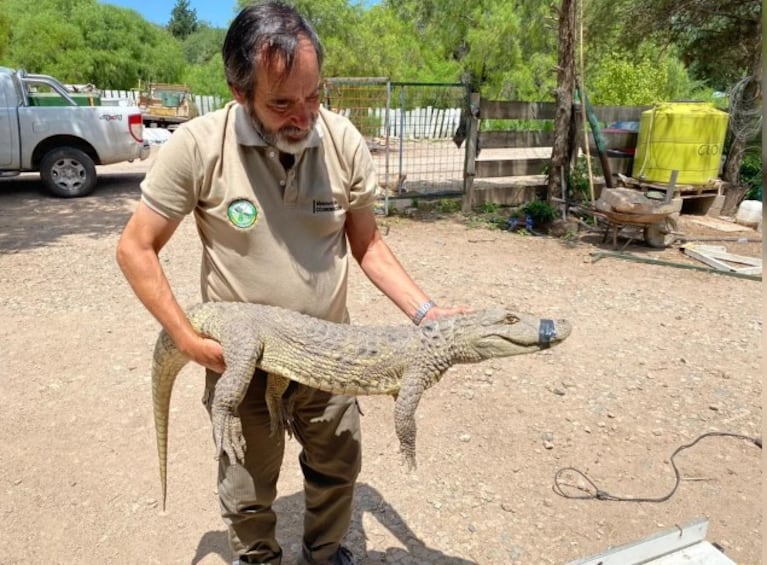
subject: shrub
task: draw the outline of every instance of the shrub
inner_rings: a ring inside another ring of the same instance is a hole
[[[523,205],[523,212],[532,218],[534,225],[543,226],[550,224],[557,217],[557,210],[547,202],[543,201],[533,201]]]

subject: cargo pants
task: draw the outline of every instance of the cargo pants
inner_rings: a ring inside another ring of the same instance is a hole
[[[298,459],[304,476],[305,509],[303,540],[303,552],[315,562],[322,563],[334,555],[349,526],[352,514],[354,485],[361,468],[361,455],[359,409],[355,397],[334,395],[292,382],[284,398],[291,397],[294,409],[291,415],[293,431],[302,448]],[[235,556],[247,562],[277,564],[281,563],[282,551],[275,537],[276,516],[272,506],[277,494],[276,487],[284,454],[285,434],[270,436],[270,418],[265,401],[266,373],[257,369],[239,411],[246,448],[244,465],[230,463],[225,453],[219,459],[218,492],[222,517],[228,528],[230,545]],[[207,370],[203,402],[210,415],[214,388],[220,374]]]

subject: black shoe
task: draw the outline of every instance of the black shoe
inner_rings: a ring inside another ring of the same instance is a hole
[[[347,548],[343,546],[339,546],[335,554],[325,560],[319,562],[306,557],[305,553],[302,552],[297,561],[297,565],[356,565],[356,560],[355,560],[352,552]]]

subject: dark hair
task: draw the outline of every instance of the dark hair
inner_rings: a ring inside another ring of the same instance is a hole
[[[252,100],[256,82],[256,66],[259,61],[263,62],[268,68],[279,62],[284,63],[284,74],[290,73],[295,60],[295,56],[300,40],[305,39],[309,40],[315,49],[320,69],[323,61],[323,48],[314,27],[292,7],[278,1],[269,1],[250,5],[241,10],[229,27],[223,44],[222,55],[227,83],[245,96],[248,101]]]

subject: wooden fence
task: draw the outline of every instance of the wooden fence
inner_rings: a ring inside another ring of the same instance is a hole
[[[502,101],[483,99],[475,92],[470,98],[470,111],[467,125],[466,156],[464,176],[464,209],[470,209],[477,201],[473,190],[476,179],[496,179],[500,187],[512,188],[520,186],[531,186],[523,181],[524,177],[538,177],[538,184],[531,185],[539,187],[545,185],[545,170],[550,161],[554,135],[554,131],[546,131],[540,121],[551,121],[555,119],[556,106],[555,102],[534,102]],[[603,127],[615,122],[639,122],[642,112],[649,107],[609,106],[596,106],[592,109]],[[527,124],[528,130],[505,130],[492,128],[492,123],[498,120],[512,120],[519,124]],[[582,145],[583,132],[579,110],[574,108],[573,118],[577,127],[576,147]],[[485,132],[482,128],[483,124],[488,128]]]

